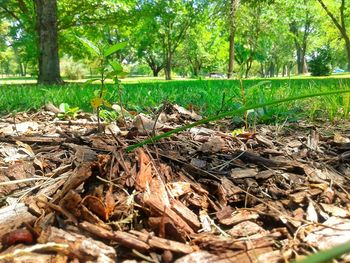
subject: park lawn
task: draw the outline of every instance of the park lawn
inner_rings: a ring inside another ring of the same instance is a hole
[[[0,77],[0,85],[9,85],[32,84],[36,84],[37,82],[35,77],[18,77],[14,76],[8,77]],[[121,79],[122,83],[135,83],[156,82],[170,82],[166,80],[162,77],[138,76],[134,77],[128,77]],[[299,75],[291,76],[290,79],[304,79],[308,80],[313,79],[337,79],[350,78],[350,73],[344,72],[346,73],[339,73],[328,76],[315,77],[310,75]],[[290,78],[284,77],[262,78],[257,77],[251,79],[267,80],[265,79],[274,80],[284,80]],[[193,81],[197,79],[189,78],[177,77],[173,77],[173,81]],[[73,80],[65,79],[63,80],[69,83],[83,83],[89,79],[83,79]],[[107,80],[107,83],[113,83],[113,80]],[[202,78],[208,80],[216,80],[214,79]],[[91,76],[94,78],[98,78],[98,76]]]
[[[199,113],[205,116],[209,116],[236,109],[242,106],[242,99],[239,81],[235,80],[181,80],[165,81],[158,79],[157,81],[141,78],[123,79],[122,96],[123,105],[126,109],[141,112],[151,112],[155,109],[160,107],[162,103],[166,101],[178,104],[185,107],[194,109]],[[24,84],[9,84],[0,86],[0,114],[22,111],[37,110],[50,101],[57,106],[62,103],[67,103],[72,107],[78,107],[82,110],[92,112],[91,100],[94,96],[94,91],[99,89],[100,85],[96,84],[85,86],[80,83],[71,83],[61,86],[39,86],[29,83]],[[349,87],[350,78],[341,74],[342,78],[333,76],[324,78],[303,77],[299,78],[250,79],[242,81],[245,90],[246,104],[262,103],[296,95],[343,89]],[[305,117],[318,118],[327,118],[332,120],[346,116],[348,111],[348,95],[334,95],[326,97],[309,99],[304,101],[299,101],[259,110],[259,117],[261,121],[292,120]],[[107,84],[108,93],[106,97],[110,103],[119,103],[118,91],[113,84]],[[33,80],[23,80],[28,82]]]

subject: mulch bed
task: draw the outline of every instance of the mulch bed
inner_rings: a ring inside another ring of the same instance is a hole
[[[131,260],[127,262],[285,262],[319,250],[327,249],[350,240],[350,132],[349,123],[344,122],[333,125],[328,123],[314,124],[302,122],[272,126],[259,124],[248,131],[234,132],[229,120],[194,128],[129,152],[126,147],[161,132],[198,120],[201,117],[176,105],[168,105],[167,109],[153,118],[141,114],[120,125],[102,123],[103,132],[99,131],[94,116],[81,113],[77,120],[58,120],[55,112],[44,110],[34,113],[20,113],[15,116],[6,116],[0,119],[0,227],[1,245],[0,262],[120,262]]]

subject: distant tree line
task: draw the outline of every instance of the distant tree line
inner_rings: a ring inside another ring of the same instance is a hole
[[[78,39],[86,38],[98,45],[110,45],[120,42],[128,41],[128,46],[114,55],[117,60],[125,65],[131,73],[137,75],[150,74],[154,76],[164,75],[167,80],[171,79],[174,73],[181,76],[198,77],[212,73],[223,74],[228,78],[257,76],[262,77],[289,76],[293,74],[306,74],[310,68],[309,64],[319,50],[328,50],[326,67],[330,69],[340,67],[350,72],[350,0],[231,0],[110,0],[102,1],[84,0],[80,1],[64,0],[0,0],[0,74],[36,75],[41,84],[58,84],[63,82],[61,76],[75,71],[86,74],[94,74],[96,70],[96,63]]]

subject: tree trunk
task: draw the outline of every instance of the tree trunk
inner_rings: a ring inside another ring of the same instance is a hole
[[[265,72],[264,67],[264,65],[261,61],[260,64],[260,74],[263,79],[265,77],[265,73],[263,72]]]
[[[297,54],[297,70],[298,74],[303,74],[307,73],[307,68],[305,64],[305,59],[307,48],[307,43],[310,31],[311,25],[311,20],[308,9],[307,11],[306,9],[305,18],[305,22],[303,26],[303,30],[300,29],[296,24],[296,22],[292,22],[290,26],[290,30],[291,32],[294,36],[294,42]],[[300,34],[302,34],[302,39],[300,39]],[[304,1],[305,6],[306,5],[306,1]]]
[[[303,65],[304,63],[302,54],[302,50],[296,43],[297,55],[297,73],[300,74],[298,75],[303,74]]]
[[[165,65],[164,71],[165,69],[165,79],[167,80],[171,80],[171,76],[172,64],[172,55],[169,53],[168,55],[167,53]]]
[[[23,65],[22,62],[19,62],[18,66],[19,72],[18,71],[19,75],[19,76],[23,77],[24,75]]]
[[[275,77],[278,77],[279,76],[280,66],[277,62],[275,68]]]
[[[275,73],[275,66],[273,62],[270,63],[269,72],[269,77],[274,77]]]
[[[304,54],[303,68],[303,74],[305,74],[309,72],[308,69],[307,60],[305,55]]]
[[[349,71],[350,73],[350,39],[346,33],[346,37],[344,37],[345,41],[345,44],[347,56],[347,71]]]
[[[294,66],[292,62],[291,62],[287,64],[287,76],[290,77],[291,76],[291,72],[293,68],[293,66]]]
[[[232,77],[234,65],[234,50],[235,42],[236,22],[236,13],[240,0],[231,0],[230,6],[229,23],[229,30],[230,34],[229,39],[229,60],[227,78],[229,79]]]
[[[246,64],[245,77],[246,78],[248,78],[250,69],[251,69],[253,61],[253,58],[251,57],[247,60]]]
[[[23,64],[23,71],[25,77],[27,74],[27,64],[29,63],[25,62]]]
[[[156,66],[152,68],[153,77],[158,77],[159,75],[159,73],[162,69],[162,67],[158,67]]]
[[[282,76],[283,78],[286,74],[286,66],[287,65],[283,64],[282,69]]]
[[[198,77],[199,75],[199,71],[198,67],[194,66],[193,68],[192,66],[192,72],[194,77]]]
[[[36,15],[38,42],[39,55],[38,59],[39,69],[38,80],[38,84],[59,84],[63,83],[63,82],[60,76],[60,71],[58,49],[58,42],[57,19],[57,4],[56,0],[35,0]]]
[[[171,67],[168,66],[168,65],[164,68],[165,74],[165,79],[167,80],[171,80]]]
[[[158,77],[159,71],[156,70],[158,69],[152,69],[153,77]]]
[[[156,58],[155,60],[151,55],[145,58],[148,65],[151,69],[152,71],[153,77],[158,77],[159,72],[163,69],[163,65],[164,64],[160,65],[156,62]]]
[[[171,80],[172,59],[172,42],[170,38],[170,30],[166,33],[166,37],[164,40],[164,62],[163,61],[164,66],[165,78],[167,80]],[[170,26],[169,28],[171,28]]]

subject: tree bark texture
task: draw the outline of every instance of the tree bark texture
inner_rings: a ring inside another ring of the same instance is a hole
[[[58,49],[58,41],[57,18],[57,0],[35,0],[36,16],[38,40],[38,46],[39,52],[38,63],[39,67],[38,84],[60,84],[63,82],[60,76],[60,71]]]

